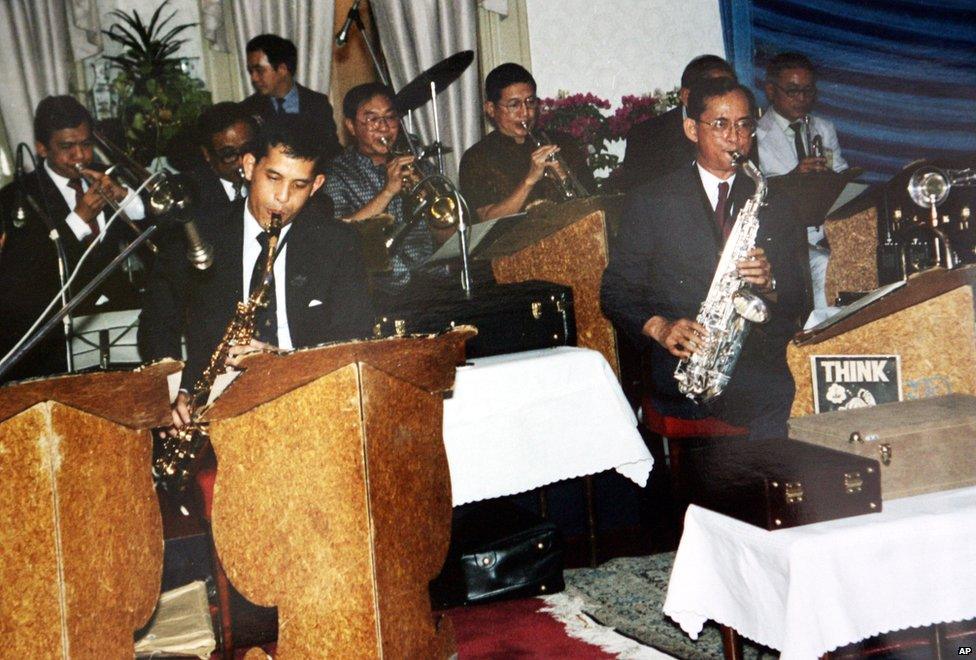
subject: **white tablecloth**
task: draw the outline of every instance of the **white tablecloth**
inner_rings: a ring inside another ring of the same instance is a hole
[[[457,370],[453,394],[444,404],[444,441],[450,469],[454,505],[527,491],[553,482],[614,469],[641,486],[646,485],[653,461],[636,428],[637,421],[605,359],[598,352],[582,348],[560,347],[477,359]]]
[[[831,650],[884,632],[976,617],[976,486],[884,502],[884,512],[771,532],[695,506],[689,507],[663,610],[695,640],[706,619],[729,625],[745,637],[781,651],[783,660],[816,658]]]

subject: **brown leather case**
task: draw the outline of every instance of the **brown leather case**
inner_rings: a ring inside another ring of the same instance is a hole
[[[886,500],[967,486],[976,485],[976,397],[964,393],[930,398],[890,403],[872,407],[826,413],[790,419],[790,434],[792,438],[880,460],[882,489]]]
[[[780,439],[758,441],[745,439],[721,439],[688,450],[686,454],[690,502],[769,530],[781,529],[868,513],[881,512],[881,498],[878,461],[803,442]]]

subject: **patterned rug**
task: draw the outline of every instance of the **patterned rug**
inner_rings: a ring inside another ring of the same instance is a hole
[[[720,633],[716,625],[708,622],[696,642],[692,640],[662,611],[675,553],[664,553],[649,556],[615,558],[596,568],[573,569],[565,571],[566,591],[567,595],[581,597],[585,604],[582,610],[599,623],[613,628],[622,634],[677,658],[692,660],[723,659]],[[779,657],[775,652],[744,640],[744,657],[752,659],[767,659]]]

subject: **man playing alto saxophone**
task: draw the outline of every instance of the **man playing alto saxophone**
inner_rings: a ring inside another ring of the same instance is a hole
[[[799,232],[783,217],[790,211],[774,198],[760,213],[760,226],[755,248],[737,265],[740,278],[766,299],[771,317],[767,324],[754,326],[745,341],[740,357],[724,395],[702,406],[681,395],[673,375],[678,359],[690,356],[700,348],[706,330],[694,320],[708,292],[726,238],[738,212],[753,193],[756,185],[744,175],[739,176],[731,153],[749,154],[755,130],[755,103],[750,91],[732,80],[722,78],[703,81],[691,91],[683,130],[696,147],[696,162],[634,189],[625,202],[622,220],[602,282],[601,301],[606,315],[644,352],[650,363],[644,379],[657,410],[666,415],[692,419],[713,415],[729,423],[748,427],[751,438],[784,437],[795,388],[785,358],[785,345],[798,327],[801,280],[793,257],[800,242]]]
[[[198,227],[203,239],[214,246],[213,265],[207,270],[193,272],[188,292],[187,359],[182,378],[182,389],[173,407],[173,424],[178,429],[190,421],[188,398],[235,313],[236,305],[259,287],[268,251],[268,232],[273,216],[279,216],[282,222],[266,305],[255,316],[255,343],[230,349],[229,365],[243,352],[277,347],[287,349],[368,336],[373,321],[358,238],[352,229],[332,220],[330,204],[308,204],[309,200],[322,185],[325,177],[318,169],[321,153],[303,137],[300,124],[291,117],[280,117],[267,122],[260,131],[252,151],[243,155],[242,166],[250,187],[248,196],[234,204],[227,218],[201,218]]]

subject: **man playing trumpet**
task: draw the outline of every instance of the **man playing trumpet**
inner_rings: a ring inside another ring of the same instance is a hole
[[[554,179],[563,180],[568,174],[554,155],[560,154],[585,189],[593,191],[594,184],[582,150],[561,137],[555,144],[538,144],[533,138],[539,107],[536,82],[529,72],[518,64],[506,63],[495,68],[486,76],[484,110],[495,129],[464,153],[460,165],[460,187],[471,208],[476,210],[480,220],[484,221],[520,212],[536,201],[550,198],[554,201],[561,201],[554,185],[543,181],[548,170]]]
[[[7,228],[6,241],[0,261],[0,344],[0,354],[4,354],[23,335],[61,287],[58,271],[58,251],[49,234],[55,230],[64,252],[66,270],[70,273],[92,242],[98,241],[71,288],[77,292],[117,255],[120,241],[129,242],[135,236],[118,221],[108,228],[106,223],[112,212],[109,201],[122,205],[130,219],[144,218],[144,206],[140,199],[115,182],[94,163],[93,120],[87,109],[72,96],[48,96],[38,104],[34,118],[35,149],[42,160],[34,171],[0,191],[3,219]],[[5,376],[12,379],[60,373],[67,369],[63,335],[52,333]],[[135,295],[118,272],[93,294],[91,300],[99,310],[124,307]],[[27,216],[22,223],[12,220],[18,209],[25,210]]]

